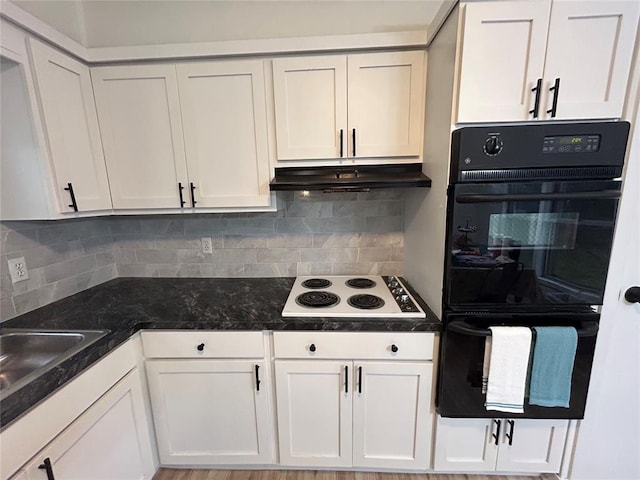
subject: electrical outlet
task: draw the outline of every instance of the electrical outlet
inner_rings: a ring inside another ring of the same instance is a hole
[[[8,260],[8,266],[11,278],[13,283],[15,283],[29,279],[28,269],[24,257],[19,257],[17,258]]]
[[[201,240],[202,248],[202,252],[205,253],[212,253],[212,241],[211,237],[202,237]]]

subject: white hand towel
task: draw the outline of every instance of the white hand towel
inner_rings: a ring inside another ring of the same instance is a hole
[[[489,327],[492,333],[489,374],[485,406],[487,410],[492,410],[513,413],[524,413],[524,401],[528,367],[531,345],[531,330],[526,327]]]
[[[487,389],[489,373],[490,362],[491,348],[491,340],[492,338],[490,334],[485,340],[485,348],[483,362],[482,388],[481,390],[482,394],[487,394]]]

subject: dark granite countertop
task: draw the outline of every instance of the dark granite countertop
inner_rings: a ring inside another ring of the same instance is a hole
[[[441,331],[440,321],[424,302],[412,291],[415,297],[427,314],[427,319],[343,318],[281,317],[281,312],[295,278],[118,278],[2,323],[2,328],[65,330],[109,329],[110,333],[4,399],[0,403],[0,429],[5,427],[66,383],[142,329],[268,330],[371,331]]]

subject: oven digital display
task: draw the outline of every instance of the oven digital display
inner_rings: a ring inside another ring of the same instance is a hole
[[[591,153],[599,151],[601,135],[588,134],[590,135],[576,135],[554,136],[548,136],[544,138],[542,149],[542,153],[548,154],[565,153]]]

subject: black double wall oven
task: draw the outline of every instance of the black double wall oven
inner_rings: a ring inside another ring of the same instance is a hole
[[[578,419],[583,418],[600,315],[592,308],[602,304],[621,186],[620,180],[629,129],[628,122],[601,122],[595,123],[468,127],[453,131],[450,181],[448,189],[443,315],[444,329],[441,348],[437,403],[439,414],[446,417],[496,417]],[[485,340],[494,325],[527,326],[574,326],[578,334],[578,343],[571,383],[570,408],[533,406],[525,400],[524,415],[485,410],[482,383]]]

